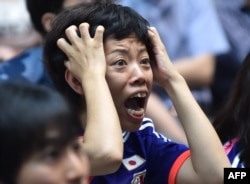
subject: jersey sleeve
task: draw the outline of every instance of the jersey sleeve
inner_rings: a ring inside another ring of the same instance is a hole
[[[168,183],[171,184],[175,184],[176,182],[176,177],[178,173],[178,172],[182,165],[185,161],[186,159],[190,157],[190,150],[187,150],[181,154],[175,161],[172,167],[171,168],[168,179]]]

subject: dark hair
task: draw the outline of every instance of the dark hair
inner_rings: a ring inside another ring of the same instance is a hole
[[[64,98],[56,92],[49,88],[27,84],[28,85],[14,83],[0,82],[0,138],[1,142],[0,147],[0,183],[2,182],[8,184],[15,183],[16,176],[22,164],[34,153],[42,150],[47,146],[51,144],[55,145],[60,148],[64,148],[79,135],[80,125],[80,121],[76,115],[70,110],[68,105]],[[46,139],[46,131],[52,128],[58,131],[59,135],[53,143]]]
[[[26,6],[31,18],[31,20],[36,30],[43,35],[46,35],[47,33],[42,24],[42,16],[46,13],[50,12],[51,13],[58,14],[59,12],[63,10],[63,3],[66,1],[64,0],[26,0]],[[104,2],[111,3],[114,1],[112,0],[99,0],[100,1]],[[92,0],[94,1],[92,2],[99,1],[97,0]]]
[[[63,4],[65,0],[26,0],[26,3],[27,9],[30,15],[31,20],[36,30],[43,35],[46,35],[47,33],[42,24],[42,17],[45,13],[49,12],[57,14],[63,9]]]
[[[70,87],[65,80],[64,76],[65,70],[64,61],[68,60],[65,54],[58,48],[56,43],[59,38],[66,38],[65,31],[69,26],[74,25],[79,26],[81,23],[86,22],[90,24],[90,34],[93,36],[98,25],[102,25],[105,29],[104,36],[104,43],[106,39],[111,37],[118,40],[121,40],[133,34],[138,38],[138,40],[145,44],[151,57],[149,38],[148,40],[148,29],[149,23],[141,16],[136,12],[130,8],[115,4],[96,3],[92,4],[82,4],[73,8],[66,10],[59,15],[57,17],[54,22],[52,31],[48,35],[45,42],[44,55],[44,61],[48,71],[54,83],[55,87],[65,95],[78,109],[82,107],[82,97],[73,91]]]
[[[245,167],[250,167],[250,156],[249,158],[250,152],[250,52],[249,52],[241,66],[237,76],[231,89],[230,95],[228,101],[224,106],[219,112],[214,122],[214,126],[220,138],[223,143],[228,140],[235,138],[239,138],[239,144],[242,150],[240,156],[240,160],[244,163]]]

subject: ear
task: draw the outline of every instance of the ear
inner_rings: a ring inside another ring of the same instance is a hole
[[[52,24],[56,16],[56,14],[48,12],[49,13],[45,13],[42,17],[42,20],[41,21],[44,28],[47,32],[50,32],[52,28]]]
[[[80,95],[84,96],[82,95],[84,95],[84,91],[81,84],[72,74],[68,69],[66,69],[65,74],[65,79],[69,85],[74,91]]]

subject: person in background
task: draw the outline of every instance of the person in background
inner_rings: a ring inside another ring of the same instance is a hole
[[[231,89],[234,80],[241,66],[242,62],[250,50],[250,6],[249,0],[215,0],[214,3],[223,28],[224,29],[228,40],[230,44],[230,50],[223,54],[217,56],[215,77],[212,86],[213,104],[214,113],[215,117],[217,112],[228,99],[229,92]]]
[[[59,13],[63,10],[81,3],[92,3],[96,2],[97,0],[54,0],[52,4],[50,0],[39,0],[35,1],[31,0],[26,0],[26,6],[31,18],[31,20],[35,28],[39,33],[45,37],[51,30],[53,21],[57,15]],[[97,1],[103,2],[109,3],[113,3],[113,0],[99,0]]]
[[[31,22],[29,13],[28,13],[25,0],[15,0],[13,1],[7,1],[1,2],[4,6],[0,6],[2,10],[1,13],[4,14],[0,19],[3,19],[2,23],[4,27],[1,31],[3,35],[1,38],[1,50],[4,54],[3,61],[0,65],[0,81],[14,81],[24,83],[32,83],[42,85],[46,85],[50,86],[51,84],[44,70],[42,62],[42,50],[40,46],[42,42],[41,36],[34,28]],[[34,37],[38,37],[39,41],[34,42]],[[10,55],[7,58],[6,54]]]
[[[25,4],[25,0],[1,0],[0,3],[0,63],[8,60],[18,55],[25,50],[41,43],[41,38],[40,36],[33,27],[28,13]]]
[[[240,167],[238,168],[246,167],[250,168],[250,157],[249,159],[250,151],[250,116],[249,118],[250,110],[250,89],[249,85],[250,81],[250,52],[249,52],[242,64],[240,69],[234,82],[230,92],[229,98],[225,104],[220,110],[213,123],[214,126],[223,144],[233,167]]]
[[[122,164],[118,170],[108,175],[99,175],[92,178],[91,184],[102,183],[158,183],[223,183],[223,167],[230,167],[229,161],[223,149],[222,145],[211,124],[196,102],[185,81],[172,64],[156,29],[149,26],[148,22],[136,12],[130,8],[115,4],[99,3],[83,4],[60,13],[54,21],[52,29],[46,38],[44,50],[44,61],[56,88],[75,106],[82,118],[82,122],[86,121],[85,115],[88,108],[89,93],[95,93],[100,104],[105,98],[99,90],[103,84],[108,84],[120,121],[124,140],[124,152]],[[153,82],[153,78],[167,90],[176,108],[187,136],[189,147],[173,142],[162,135],[155,132],[152,120],[144,117]],[[93,136],[97,136],[105,132],[99,128]],[[92,84],[92,90],[86,89],[85,84]],[[85,99],[87,103],[77,103],[81,99]]]
[[[47,74],[47,72],[44,67],[42,61],[43,47],[43,43],[41,43],[23,51],[18,54],[13,58],[1,64],[0,65],[0,80],[4,80],[15,81],[23,83],[30,83],[38,85],[43,85],[48,86],[53,88],[51,81]],[[25,0],[23,4],[26,9],[31,20],[32,24],[38,33],[42,41],[50,29],[50,24],[52,24],[53,20],[60,11],[66,8],[80,3],[87,2],[93,2],[96,0],[53,0],[53,4],[50,0]],[[111,0],[105,0],[103,1],[111,2]]]
[[[2,141],[0,145],[0,183],[5,184],[60,183],[70,184],[72,183],[87,184],[90,170],[89,160],[78,139],[81,124],[77,115],[69,108],[68,104],[63,97],[53,90],[44,87],[25,84],[21,84],[6,82],[0,82],[0,138]]]

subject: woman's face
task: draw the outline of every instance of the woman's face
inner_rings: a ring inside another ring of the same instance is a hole
[[[122,129],[126,131],[136,131],[140,127],[142,122],[145,115],[146,107],[148,99],[151,89],[153,81],[153,75],[150,63],[150,59],[145,45],[138,40],[135,35],[133,35],[121,40],[117,40],[112,38],[108,38],[104,44],[105,51],[107,64],[106,75],[106,79],[110,89],[120,120]]]
[[[89,169],[89,162],[87,157],[81,149],[80,144],[78,140],[74,141],[76,142],[72,142],[65,147],[59,148],[54,144],[49,145],[39,152],[34,153],[21,167],[17,176],[17,183],[20,184],[71,184],[73,183],[84,184],[88,183]],[[51,135],[53,136],[53,132]]]

